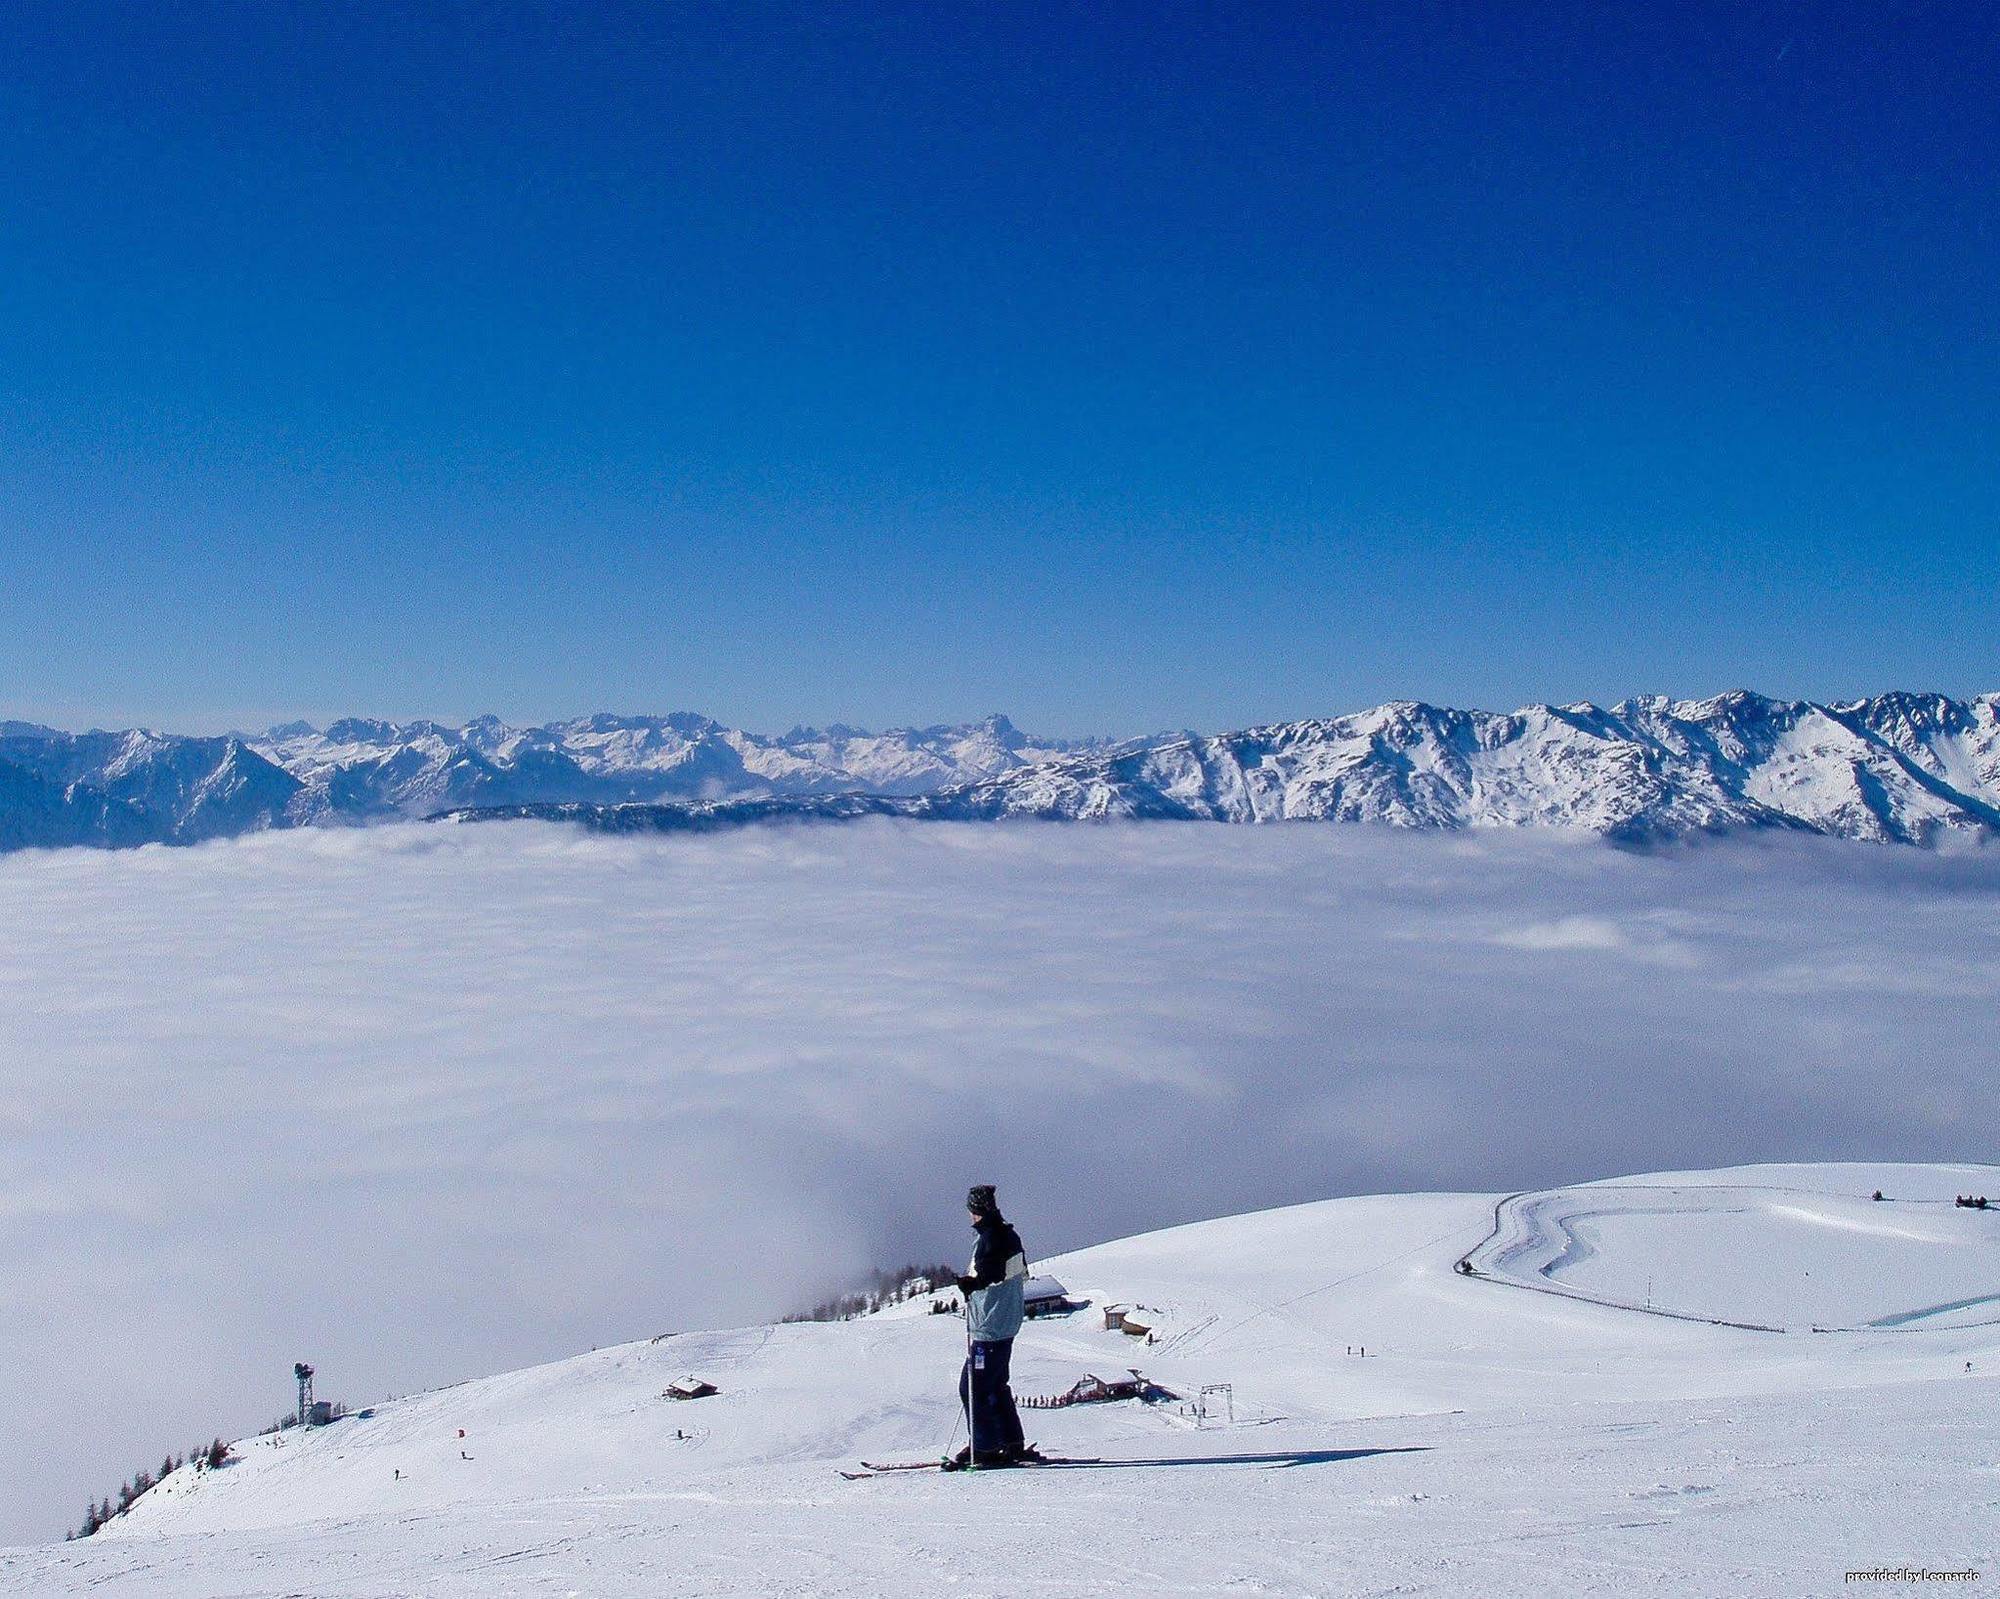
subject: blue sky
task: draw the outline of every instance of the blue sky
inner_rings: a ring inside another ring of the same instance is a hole
[[[206,728],[350,713],[541,718],[590,710],[696,708],[748,726],[958,719],[996,708],[1050,731],[1217,728],[1410,696],[1486,706],[1737,686],[1829,697],[1899,686],[1992,691],[1999,562],[2000,17],[1985,7],[1703,7],[620,7],[52,6],[10,21],[0,94],[0,716]]]

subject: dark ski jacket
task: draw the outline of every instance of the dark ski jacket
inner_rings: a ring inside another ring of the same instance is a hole
[[[1024,1247],[1015,1229],[997,1214],[984,1217],[976,1224],[977,1239],[968,1274],[958,1282],[965,1299],[969,1333],[974,1341],[989,1342],[1013,1339],[1018,1334],[1023,1318],[1028,1266]]]

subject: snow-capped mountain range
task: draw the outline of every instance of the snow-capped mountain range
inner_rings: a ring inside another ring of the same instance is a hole
[[[832,819],[877,813],[927,819],[1177,819],[1233,822],[1352,821],[1411,828],[1561,826],[1632,842],[1747,829],[1783,829],[1879,842],[1931,842],[1945,833],[2000,833],[2000,695],[1958,701],[1941,695],[1899,693],[1834,705],[1774,700],[1740,691],[1701,701],[1640,698],[1614,705],[1533,706],[1507,715],[1396,702],[1348,716],[1275,725],[1215,736],[1173,735],[1025,763],[989,778],[907,798],[867,794],[790,800],[730,799],[688,807],[515,806],[470,811],[467,819],[538,815],[619,831],[715,827],[790,815]]]
[[[1632,699],[1605,710],[1587,703],[1495,714],[1398,701],[1360,713],[1090,755],[1008,773],[953,798],[971,813],[1079,816],[1133,815],[1261,822],[1296,819],[1373,822],[1402,827],[1565,826],[1628,839],[1757,828],[1784,828],[1873,841],[1924,842],[1947,830],[2000,830],[2000,695],[1958,702],[1941,695],[1898,693],[1846,704],[1776,701],[1740,690],[1706,700]]]
[[[2000,834],[2000,694],[1964,699],[1900,692],[1853,702],[1778,701],[1741,690],[1696,702],[1658,697],[1492,713],[1397,701],[1362,712],[1206,736],[1178,732],[1125,741],[1035,739],[997,715],[973,724],[872,733],[842,726],[755,735],[695,715],[590,717],[520,729],[486,716],[460,726],[347,719],[322,729],[296,722],[259,735],[192,737],[138,731],[73,733],[0,721],[0,845],[184,843],[266,828],[432,816],[556,818],[612,830],[666,830],[884,814],[926,819],[1148,819],[1361,821],[1415,829],[1561,825],[1630,841],[1749,829],[1784,829],[1879,842],[1930,842],[1948,833]]]
[[[831,794],[911,795],[987,779],[1030,763],[1112,747],[1103,742],[1033,739],[996,714],[977,723],[873,733],[842,726],[765,735],[727,728],[706,717],[685,713],[662,716],[598,715],[523,729],[483,716],[463,725],[344,718],[322,729],[300,722],[256,734],[193,737],[145,731],[67,733],[25,722],[0,722],[0,848],[70,844],[188,843],[267,828],[422,817],[468,807],[552,803],[691,803],[741,797],[779,799]]]

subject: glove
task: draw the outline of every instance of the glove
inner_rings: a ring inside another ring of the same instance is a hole
[[[961,1276],[955,1279],[955,1285],[962,1295],[968,1296],[981,1286],[976,1279],[970,1276]]]

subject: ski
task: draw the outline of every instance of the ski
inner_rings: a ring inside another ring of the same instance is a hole
[[[849,1480],[861,1480],[869,1477],[896,1472],[929,1470],[940,1471],[944,1468],[941,1460],[880,1463],[862,1461],[860,1470],[841,1470],[840,1475]]]
[[[838,1473],[846,1480],[856,1481],[894,1472],[919,1471],[945,1471],[944,1463],[940,1461],[878,1463],[863,1461],[860,1470],[842,1470]],[[1083,1466],[1104,1464],[1100,1457],[1037,1456],[1021,1459],[1005,1467],[979,1467],[974,1470],[1014,1470],[1053,1466]]]

